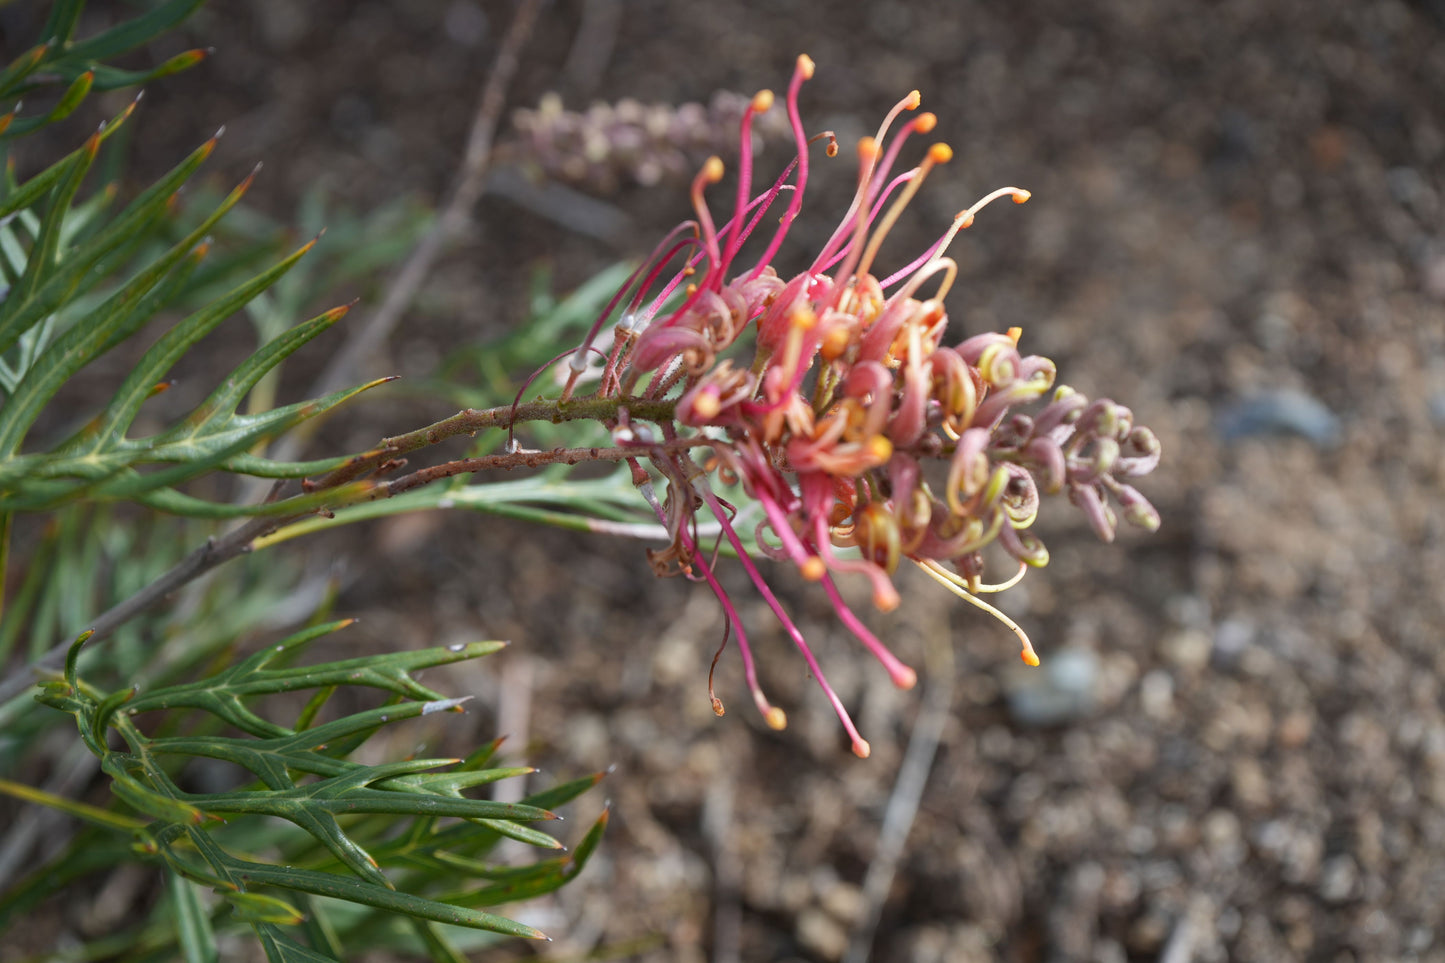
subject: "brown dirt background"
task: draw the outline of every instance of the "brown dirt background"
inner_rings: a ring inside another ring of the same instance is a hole
[[[704,685],[722,620],[706,587],[654,580],[639,547],[463,515],[401,520],[309,542],[309,565],[347,558],[341,611],[362,616],[361,645],[416,646],[469,638],[511,638],[509,651],[442,682],[482,703],[449,737],[459,744],[511,729],[519,752],[558,778],[615,765],[603,788],[572,807],[582,826],[611,798],[614,822],[592,867],[559,897],[517,912],[560,938],[539,957],[692,961],[827,961],[843,952],[908,737],[930,686],[952,686],[949,720],[875,937],[873,961],[1445,961],[1445,590],[1445,202],[1445,5],[1424,2],[809,2],[574,0],[547,6],[509,101],[527,107],[553,89],[573,108],[595,100],[704,101],[716,90],[782,89],[799,51],[819,65],[801,100],[809,130],[836,129],[843,157],[816,165],[808,203],[783,256],[798,261],[831,231],[852,187],[851,146],[901,94],[918,87],[956,158],[932,177],[886,250],[916,252],[978,195],[1006,183],[1033,190],[1030,204],[990,208],[954,249],[962,270],[948,306],[960,333],[1023,326],[1027,347],[1058,361],[1061,381],[1127,402],[1164,440],[1165,462],[1143,487],[1164,514],[1162,531],[1099,546],[1073,511],[1056,505],[1044,531],[1055,560],[1000,603],[1030,631],[1046,663],[1064,649],[1092,654],[1088,711],[1064,724],[1032,728],[1008,708],[1018,659],[1008,633],[919,578],[903,576],[904,608],[869,622],[917,666],[929,639],[949,639],[954,665],[900,694],[845,636],[823,597],[780,568],[775,580],[875,749],[856,761],[798,657],[733,571],[771,692],[794,721],[784,734],[767,732],[749,710],[735,657],[724,658],[719,690],[734,711],[714,720]],[[225,177],[266,161],[255,203],[282,218],[318,178],[361,210],[406,192],[437,202],[452,177],[484,74],[512,9],[510,3],[232,0],[197,15],[188,36],[218,49],[210,63],[147,91],[138,173],[160,169],[225,122],[215,166]],[[599,197],[628,217],[628,231],[602,242],[493,192],[478,207],[474,232],[437,269],[379,370],[424,376],[450,348],[499,332],[523,313],[530,272],[547,262],[564,289],[617,259],[641,254],[687,210],[685,187],[671,183]],[[446,415],[445,408],[379,400],[352,410],[346,445]],[[1324,407],[1318,437],[1241,428],[1287,424],[1304,398]],[[760,171],[785,164],[786,150],[771,144]]]

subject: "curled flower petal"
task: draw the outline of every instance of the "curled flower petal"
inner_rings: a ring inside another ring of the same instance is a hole
[[[1117,522],[1114,512],[1104,501],[1097,488],[1092,485],[1070,485],[1069,492],[1070,500],[1082,509],[1098,537],[1106,543],[1114,540]]]

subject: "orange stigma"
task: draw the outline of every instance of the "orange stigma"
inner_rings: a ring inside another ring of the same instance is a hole
[[[703,391],[694,399],[693,406],[694,412],[705,420],[709,420],[717,416],[721,409],[718,396],[715,392]]]

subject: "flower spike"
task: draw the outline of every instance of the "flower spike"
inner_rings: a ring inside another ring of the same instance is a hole
[[[1081,510],[1103,540],[1112,540],[1121,519],[1149,531],[1159,527],[1159,514],[1136,486],[1159,463],[1159,440],[1124,406],[1055,385],[1054,362],[1022,351],[1018,327],[946,343],[949,321],[944,301],[960,271],[947,248],[987,204],[1005,197],[1024,204],[1030,192],[1011,186],[990,192],[955,216],[946,232],[902,269],[880,280],[871,275],[882,247],[934,167],[952,159],[949,146],[935,142],[910,169],[894,172],[913,135],[933,132],[939,119],[929,112],[899,121],[922,102],[916,90],[895,104],[874,135],[859,141],[855,189],[850,205],[806,270],[785,278],[772,263],[805,201],[811,144],[826,138],[829,156],[837,151],[831,133],[808,135],[799,110],[800,89],[816,72],[812,60],[799,56],[784,97],[796,155],[765,191],[753,193],[752,120],[775,105],[771,91],[760,91],[749,103],[739,126],[738,184],[731,217],[716,225],[703,193],[723,177],[722,161],[709,158],[691,185],[695,218],[671,233],[629,280],[572,356],[569,395],[613,311],[622,306],[596,398],[615,402],[614,443],[629,450],[633,476],[672,543],[649,554],[658,571],[706,582],[721,604],[726,627],[708,678],[710,704],[719,715],[724,708],[713,687],[714,668],[735,631],[748,690],[767,725],[780,730],[787,717],[763,695],[743,619],[698,543],[698,517],[713,519],[769,610],[791,639],[861,758],[871,752],[803,634],[773,592],[755,555],[791,563],[806,580],[821,583],[839,621],[881,663],[896,686],[911,689],[918,677],[846,604],[836,578],[845,575],[865,578],[877,609],[888,613],[902,603],[893,576],[904,559],[912,561],[953,594],[997,619],[1018,637],[1026,664],[1040,662],[1028,635],[1012,618],[979,596],[1006,591],[1049,557],[1033,526],[1047,495],[1063,494]],[[754,267],[734,274],[738,253],[785,192],[786,208]],[[742,513],[713,490],[712,477],[740,488],[756,514],[751,542],[740,533]],[[655,429],[628,421],[629,401],[672,406]],[[993,543],[1014,569],[997,578],[984,550]],[[659,500],[644,461],[666,482],[666,498]],[[691,445],[707,447],[701,465],[686,453]],[[662,309],[680,286],[686,292],[679,306]]]

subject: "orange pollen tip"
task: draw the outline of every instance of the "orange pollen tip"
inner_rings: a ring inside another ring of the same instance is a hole
[[[896,591],[889,592],[874,592],[873,601],[875,608],[884,613],[891,612],[899,607],[901,600]]]
[[[805,306],[792,312],[789,318],[790,324],[796,329],[802,331],[810,330],[817,324],[817,315],[809,308]]]
[[[1020,204],[1026,203],[1032,196],[1030,191],[1026,190],[1018,190],[1012,194],[1013,203]]]
[[[722,179],[724,172],[724,166],[722,160],[715,155],[708,158],[704,164],[702,170],[702,174],[705,179],[710,182],[715,183]]]
[[[915,110],[921,103],[921,92],[915,89],[911,91],[905,100],[905,107],[909,110]]]
[[[928,155],[929,159],[937,164],[947,163],[953,158],[953,150],[947,143],[936,143],[930,147]]]
[[[787,727],[787,720],[786,713],[781,709],[777,707],[770,707],[765,717],[766,724],[772,729],[776,731],[781,731]]]
[[[768,89],[763,89],[756,93],[752,99],[751,104],[751,109],[756,113],[765,113],[773,107],[774,99],[774,95],[772,91]]]
[[[720,717],[725,715],[725,709],[722,701],[718,698],[714,696],[711,701],[712,703],[712,710],[714,711],[715,715]]]
[[[970,211],[963,211],[957,216],[956,220],[958,220],[960,229],[965,229],[971,226],[975,218],[974,214]]]
[[[893,452],[893,444],[889,439],[881,435],[877,435],[870,439],[867,444],[869,452],[873,456],[880,461],[887,461],[891,456]]]
[[[871,753],[871,748],[869,744],[866,740],[859,738],[853,743],[852,750],[856,756],[862,759],[868,758]]]
[[[867,161],[875,160],[880,156],[881,152],[876,140],[872,135],[862,137],[859,141],[857,150],[860,160]]]
[[[931,112],[926,112],[916,117],[913,123],[914,128],[917,132],[926,134],[932,131],[935,127],[937,122],[937,118],[935,114]]]
[[[704,391],[697,396],[693,403],[694,411],[703,418],[710,419],[716,416],[720,410],[720,404],[716,392]]]
[[[846,328],[839,326],[829,331],[825,336],[820,350],[825,360],[831,361],[841,356],[848,346],[852,337]]]
[[[815,62],[806,54],[800,54],[797,60],[797,69],[805,79],[811,79],[815,70]]]
[[[899,689],[906,690],[910,690],[915,687],[917,680],[917,672],[906,666],[902,666],[893,675],[893,682]]]
[[[820,581],[826,573],[826,567],[822,560],[817,556],[809,556],[800,566],[800,571],[804,578],[809,581]]]
[[[1007,330],[1007,335],[1013,342],[1015,346],[1017,346],[1021,337],[1022,329],[1021,327],[1012,327]]]
[[[1040,661],[1036,654],[1028,650],[1021,651],[1021,659],[1031,667],[1039,667]]]

